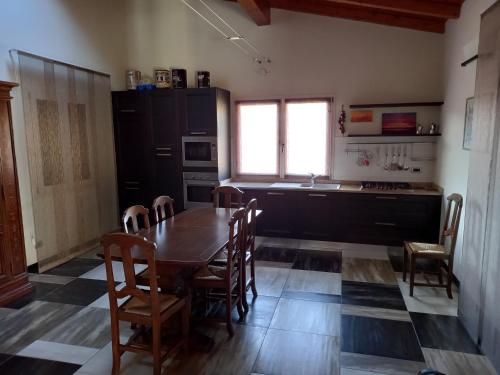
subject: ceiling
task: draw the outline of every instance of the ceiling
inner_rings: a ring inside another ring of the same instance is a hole
[[[241,6],[254,21],[259,26],[272,24],[271,13],[272,8],[319,15],[342,18],[400,27],[438,33],[444,33],[447,19],[455,19],[459,17],[461,6],[464,0],[228,0],[238,2]]]

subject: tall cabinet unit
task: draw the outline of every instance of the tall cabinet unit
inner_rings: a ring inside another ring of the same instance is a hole
[[[157,195],[169,195],[174,199],[176,212],[184,209],[183,171],[196,172],[216,172],[224,179],[229,177],[230,161],[229,136],[218,136],[229,132],[229,119],[230,95],[228,91],[217,88],[208,88],[204,89],[185,89],[173,90],[161,89],[143,92],[131,91],[121,91],[113,92],[113,105],[120,208],[121,213],[131,205],[141,204],[149,208]],[[187,167],[183,169],[182,136],[217,137],[217,144],[219,165],[212,167]]]
[[[33,287],[28,280],[20,204],[13,140],[10,101],[10,91],[16,84],[4,82],[0,82],[0,307],[32,291]]]

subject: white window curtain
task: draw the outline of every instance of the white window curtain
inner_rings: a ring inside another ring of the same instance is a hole
[[[38,262],[41,271],[49,268],[60,260],[95,246],[102,234],[117,228],[117,194],[109,76],[18,52],[23,106],[26,130],[28,158],[32,195]]]

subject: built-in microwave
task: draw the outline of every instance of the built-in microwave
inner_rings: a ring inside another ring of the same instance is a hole
[[[217,137],[197,136],[184,136],[182,139],[183,166],[188,167],[218,167],[217,152]]]
[[[184,194],[184,208],[186,209],[196,207],[207,207],[212,206],[213,197],[212,193],[215,187],[219,186],[218,174],[210,172],[183,172]]]

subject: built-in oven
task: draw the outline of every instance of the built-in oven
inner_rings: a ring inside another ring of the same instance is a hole
[[[197,136],[184,136],[182,139],[183,166],[188,167],[218,167],[217,156],[217,137]]]
[[[218,174],[210,172],[183,172],[184,194],[184,206],[186,209],[196,207],[208,207],[212,205],[213,199],[212,193],[215,187],[219,186]]]

